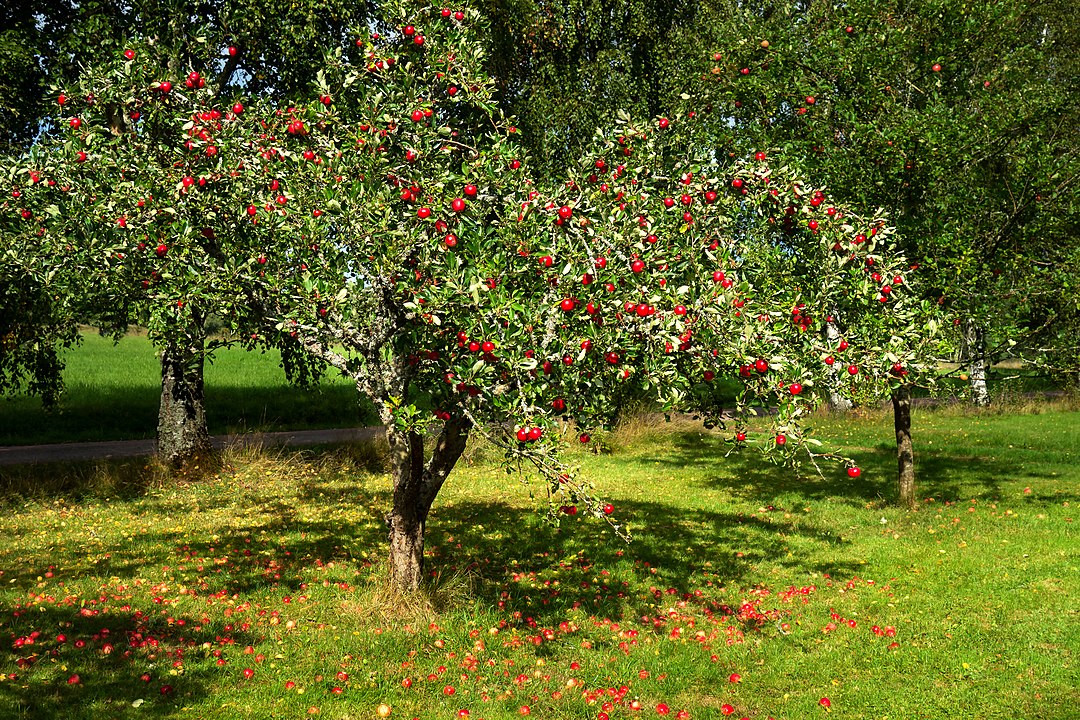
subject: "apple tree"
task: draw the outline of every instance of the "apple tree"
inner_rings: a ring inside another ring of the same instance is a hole
[[[389,515],[392,574],[397,585],[411,588],[420,580],[424,526],[432,503],[474,430],[494,439],[513,457],[531,461],[552,492],[552,512],[588,512],[610,520],[612,508],[598,500],[557,460],[560,421],[573,421],[579,441],[611,417],[621,397],[645,391],[671,409],[709,409],[710,384],[725,373],[745,383],[732,442],[750,443],[745,417],[757,403],[781,405],[757,444],[771,455],[819,457],[800,426],[819,389],[878,394],[919,365],[923,328],[910,320],[926,307],[910,290],[909,266],[890,246],[891,227],[878,215],[862,216],[831,201],[763,152],[722,162],[691,119],[636,121],[625,115],[599,134],[580,166],[559,179],[532,175],[513,126],[497,110],[474,35],[477,12],[408,5],[371,35],[331,58],[313,101],[276,111],[258,145],[264,180],[254,222],[269,258],[259,277],[242,283],[277,331],[294,334],[305,348],[352,378],[382,414],[393,454],[394,505]],[[826,345],[822,331],[832,307],[847,313],[853,335],[850,351]],[[262,213],[274,181],[286,189],[284,206]],[[436,434],[432,453],[425,457],[423,436]],[[828,372],[839,361],[843,375]]]
[[[803,428],[806,413],[822,390],[874,394],[917,367],[920,331],[909,317],[923,310],[903,257],[894,252],[886,218],[844,208],[766,150],[735,158],[715,151],[695,118],[614,119],[565,177],[536,176],[514,125],[498,109],[477,33],[479,12],[404,2],[384,4],[380,18],[346,46],[331,51],[308,98],[288,104],[238,100],[228,107],[200,88],[195,70],[183,86],[168,85],[137,61],[148,45],[131,42],[130,56],[87,78],[76,104],[66,104],[61,141],[39,148],[13,181],[21,194],[17,218],[24,243],[41,249],[29,271],[36,277],[77,277],[117,300],[134,296],[159,308],[151,330],[173,340],[210,308],[235,325],[278,342],[288,341],[349,377],[380,413],[391,449],[390,576],[398,588],[413,589],[422,581],[424,534],[430,508],[473,433],[481,433],[506,450],[507,461],[527,463],[549,492],[551,516],[590,514],[625,532],[614,507],[596,496],[558,454],[565,437],[581,442],[611,418],[623,397],[649,392],[665,409],[704,411],[714,422],[731,422],[733,447],[756,446],[773,458],[827,460]],[[721,376],[737,377],[743,388],[735,419],[719,416],[712,387]],[[852,343],[831,348],[823,329],[837,310],[849,317]],[[778,405],[755,435],[749,419],[756,407]]]

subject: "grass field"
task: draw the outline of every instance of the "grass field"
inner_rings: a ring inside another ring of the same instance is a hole
[[[87,329],[81,345],[66,355],[65,391],[59,411],[46,413],[37,398],[18,395],[0,398],[0,446],[43,443],[154,438],[160,392],[160,369],[154,349],[144,335],[130,334],[117,344]],[[367,403],[359,403],[352,384],[329,371],[314,392],[287,384],[277,352],[257,353],[231,348],[217,352],[206,370],[206,405],[210,432],[216,434],[262,430],[292,430],[357,426],[375,423],[375,413]],[[1002,367],[990,372],[990,388],[996,397],[1008,399],[1020,393],[1058,389],[1053,382],[1021,367]],[[964,393],[965,383],[951,376],[942,383],[941,392]],[[733,383],[730,387],[732,399],[738,387]]]
[[[91,331],[84,333],[82,345],[66,355],[65,390],[59,412],[46,413],[37,398],[24,396],[0,398],[0,445],[147,438],[155,437],[160,389],[160,367],[155,351],[145,336],[132,334],[122,338],[118,344]],[[329,372],[314,392],[289,385],[280,366],[280,355],[275,351],[263,354],[234,348],[219,351],[206,369],[206,407],[211,434],[261,430],[286,430],[367,425],[375,418],[370,408],[360,408],[354,386]]]
[[[914,514],[890,506],[894,466],[888,417],[821,418],[819,434],[856,457],[865,473],[853,482],[838,468],[825,478],[802,478],[739,454],[726,458],[720,437],[688,429],[632,427],[612,436],[610,454],[574,456],[636,536],[627,546],[593,520],[577,517],[554,529],[539,520],[530,488],[489,462],[481,446],[448,484],[430,520],[427,563],[434,576],[425,601],[395,599],[380,583],[388,486],[370,449],[287,456],[234,454],[204,478],[163,479],[138,464],[12,471],[0,527],[0,718],[375,718],[382,703],[394,718],[663,718],[993,718],[1075,719],[1080,700],[1080,563],[1076,513],[1080,495],[1080,413],[1036,408],[1036,413],[959,414],[945,410],[915,412],[922,505]]]

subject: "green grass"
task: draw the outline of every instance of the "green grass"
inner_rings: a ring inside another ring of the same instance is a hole
[[[118,344],[91,331],[84,334],[82,345],[66,354],[65,389],[58,412],[46,412],[36,397],[18,396],[0,398],[0,446],[56,442],[153,438],[156,434],[158,404],[160,395],[160,367],[155,351],[144,335],[127,335]],[[206,369],[205,392],[209,428],[212,434],[261,430],[287,430],[365,425],[375,418],[371,409],[359,406],[354,386],[329,372],[314,392],[289,385],[280,366],[280,355],[275,351],[260,353],[231,348],[217,352]]]
[[[891,506],[893,461],[888,417],[822,417],[818,432],[856,457],[865,473],[855,482],[835,467],[820,479],[761,464],[750,454],[728,456],[720,436],[686,429],[629,428],[611,438],[612,454],[574,456],[636,537],[625,546],[597,521],[577,516],[554,529],[539,520],[530,487],[485,461],[483,447],[474,450],[441,495],[429,524],[428,567],[435,574],[425,602],[395,599],[380,582],[388,485],[370,451],[347,450],[291,456],[233,455],[205,478],[162,479],[153,468],[123,464],[12,471],[0,529],[0,718],[373,718],[380,702],[393,706],[393,718],[451,719],[467,708],[471,718],[515,718],[524,704],[536,718],[652,718],[659,703],[697,718],[721,718],[728,703],[737,719],[826,717],[818,701],[827,696],[835,718],[1071,718],[1080,702],[1077,504],[1080,500],[1080,414],[1058,410],[1022,415],[919,410],[914,418],[922,484],[920,510],[911,514]]]

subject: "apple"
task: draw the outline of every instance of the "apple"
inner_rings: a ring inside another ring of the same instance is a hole
[[[478,191],[477,186],[473,184],[467,184],[464,188],[464,194],[469,197],[475,197]]]
[[[737,432],[735,436],[735,440],[738,442],[743,442],[745,441],[747,436],[745,432]]]
[[[847,372],[853,376],[858,374],[859,370],[858,366],[854,364],[847,366]]]
[[[135,52],[131,49],[127,49],[123,52],[123,56],[129,61],[134,60],[136,56]]]
[[[427,207],[420,207],[417,212],[417,217],[421,219],[425,219],[431,216],[431,208]]]
[[[560,304],[560,308],[565,312],[572,312],[575,308],[576,303],[574,299],[570,298],[564,298]]]
[[[419,123],[423,121],[425,116],[424,111],[420,109],[417,109],[412,112],[411,117],[414,123]]]
[[[760,373],[766,373],[769,369],[769,364],[766,360],[762,358],[758,358],[754,364],[754,368]]]
[[[451,204],[452,210],[457,213],[463,212],[466,206],[465,201],[461,198],[455,198]]]
[[[386,718],[390,716],[392,712],[392,707],[384,703],[378,706],[376,711],[378,716],[381,718]]]
[[[564,205],[558,208],[558,214],[559,218],[565,221],[570,219],[572,216],[572,209],[568,206]]]
[[[789,386],[789,390],[792,395],[798,395],[803,391],[803,386],[799,383],[793,383]]]
[[[861,469],[856,466],[851,466],[847,468],[847,475],[851,478],[856,478],[860,477],[861,473]]]
[[[827,710],[831,710],[831,702],[828,697],[824,697],[819,700],[819,705]]]

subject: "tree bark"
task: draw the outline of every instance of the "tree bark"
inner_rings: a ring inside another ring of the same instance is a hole
[[[834,411],[843,412],[850,411],[853,407],[853,402],[848,398],[842,395],[833,386],[829,391],[829,408]],[[840,333],[834,322],[827,322],[825,329],[829,348],[835,348],[838,344],[840,340]],[[829,374],[835,377],[839,371],[839,366],[835,365],[829,368]]]
[[[969,379],[972,388],[974,405],[981,407],[986,407],[990,405],[990,398],[987,387],[986,375],[987,371],[985,330],[970,319],[965,326],[964,341]]]
[[[427,517],[437,495],[465,448],[472,422],[464,418],[454,418],[445,422],[430,459],[425,465],[423,437],[415,432],[404,432],[388,429],[387,436],[391,451],[394,490],[392,511],[386,516],[389,533],[389,560],[391,585],[399,591],[410,592],[420,588],[424,574],[424,542]]]
[[[203,373],[204,367],[204,339],[200,331],[182,342],[170,341],[163,350],[161,357],[161,393],[158,426],[158,456],[172,467],[183,466],[195,458],[210,453],[211,447],[206,420]]]
[[[915,509],[916,505],[915,492],[915,475],[913,446],[911,434],[911,389],[909,385],[901,385],[892,393],[892,399],[894,414],[894,424],[897,448],[898,468],[898,492],[900,503],[909,509]]]

